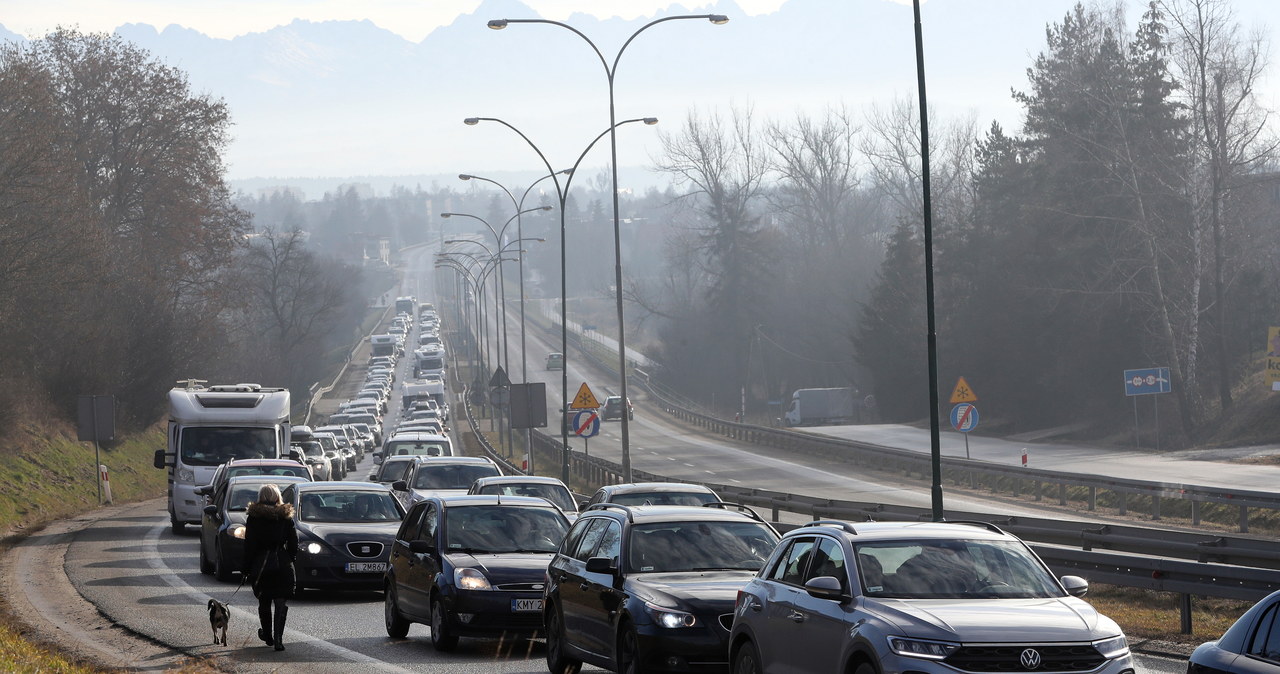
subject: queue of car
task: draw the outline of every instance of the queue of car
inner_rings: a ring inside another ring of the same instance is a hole
[[[586,663],[621,672],[841,672],[852,674],[1039,672],[1134,674],[1134,662],[1121,629],[1081,599],[1089,584],[1076,576],[1056,577],[1021,540],[990,524],[815,521],[782,534],[747,506],[729,503],[703,485],[659,482],[605,485],[579,504],[560,479],[505,474],[488,458],[456,456],[447,428],[447,402],[415,382],[399,402],[390,400],[399,347],[374,358],[364,388],[322,427],[294,426],[292,459],[232,461],[218,468],[212,483],[198,491],[207,498],[200,543],[200,570],[224,582],[240,571],[245,510],[263,484],[275,482],[294,509],[299,538],[297,589],[382,590],[386,633],[406,639],[413,624],[428,624],[431,643],[441,652],[455,649],[460,638],[545,638],[547,667],[555,674],[575,673]],[[1280,593],[1245,616],[1216,645],[1198,650],[1189,674],[1234,670],[1231,662],[1266,652],[1270,629],[1280,611]],[[611,419],[633,414],[630,402],[612,395],[601,408]],[[368,453],[376,466],[363,482],[341,480]],[[413,314],[400,315],[390,343],[399,344],[413,332]],[[396,403],[406,412],[399,427],[383,429],[384,410]],[[434,331],[439,317],[422,310],[417,328]]]

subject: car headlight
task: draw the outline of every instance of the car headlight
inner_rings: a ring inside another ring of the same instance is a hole
[[[230,528],[230,534],[233,538],[240,539],[244,539],[245,537],[246,525],[237,525]]]
[[[645,607],[648,613],[652,616],[656,623],[663,627],[670,628],[690,627],[697,624],[697,619],[693,614],[662,607],[646,602]]]
[[[492,587],[489,582],[481,572],[472,568],[457,568],[454,572],[454,578],[455,586],[464,590],[491,590]]]
[[[1129,648],[1127,644],[1127,640],[1125,636],[1122,635],[1093,642],[1093,645],[1097,651],[1107,659],[1113,659],[1121,657],[1129,653]]]
[[[180,468],[177,472],[176,478],[178,482],[185,483],[194,483],[195,479],[195,475],[193,470],[186,468]]]
[[[305,551],[310,554],[316,555],[322,553],[324,549],[322,545],[318,542],[308,542],[304,547]]]
[[[891,650],[896,654],[902,656],[933,660],[940,660],[944,659],[953,653],[959,648],[958,644],[953,643],[912,639],[900,637],[889,637],[888,642]]]

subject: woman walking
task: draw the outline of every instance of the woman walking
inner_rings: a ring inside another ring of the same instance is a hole
[[[266,484],[259,490],[258,500],[248,506],[244,543],[244,568],[255,595],[259,600],[259,615],[261,626],[257,635],[268,645],[273,645],[276,651],[284,650],[282,639],[288,611],[287,600],[293,596],[296,581],[294,563],[299,549],[292,505],[282,503],[280,489],[275,484]],[[272,604],[275,608],[274,625],[272,621]]]

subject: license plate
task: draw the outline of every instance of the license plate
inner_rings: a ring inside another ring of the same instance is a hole
[[[352,562],[346,564],[345,572],[352,573],[380,573],[386,570],[386,562]]]
[[[543,607],[543,600],[540,598],[536,599],[512,599],[512,612],[534,612],[541,611]]]

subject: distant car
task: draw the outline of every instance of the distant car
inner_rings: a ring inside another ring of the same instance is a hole
[[[375,460],[404,455],[421,456],[447,457],[453,455],[452,441],[447,436],[429,432],[410,430],[402,431],[398,430],[386,440],[384,446],[375,455]]]
[[[320,443],[315,440],[307,440],[303,441],[294,441],[291,447],[298,450],[302,455],[302,460],[310,470],[314,480],[321,481],[328,481],[334,479],[332,463]]]
[[[439,651],[453,650],[460,636],[525,637],[540,631],[546,567],[570,526],[562,511],[540,498],[464,495],[428,498],[414,505],[396,536],[385,581],[385,625],[389,637],[404,638],[412,622],[429,623],[432,643]]]
[[[1079,597],[1087,591],[1087,581],[1074,575],[1055,578],[1049,568],[1019,539],[990,524],[922,522],[831,522],[816,522],[788,532],[759,573],[737,594],[728,653],[734,673],[917,672],[921,674],[955,674],[959,672],[1087,672],[1101,674],[1131,674],[1136,668],[1121,628]]]
[[[534,497],[546,499],[558,507],[573,521],[578,516],[578,505],[566,485],[559,479],[550,477],[519,475],[480,477],[472,485],[468,493],[473,494]]]
[[[728,630],[737,591],[752,578],[777,545],[778,535],[774,529],[747,508],[742,512],[717,507],[627,506],[600,503],[582,512],[548,566],[543,611],[548,665],[551,672],[577,672],[584,661],[617,672],[654,672],[727,671]],[[815,642],[815,648],[831,648],[827,642]]]
[[[402,455],[388,458],[381,462],[377,466],[368,476],[368,481],[375,482],[389,486],[396,481],[406,480],[418,457],[410,455]]]
[[[322,483],[312,482],[289,485],[283,493],[284,502],[293,504],[300,552],[295,562],[297,589],[322,588],[345,590],[374,590],[382,588],[382,575],[386,569],[392,543],[405,511],[384,485],[359,482]]]
[[[440,456],[438,457],[419,457],[405,480],[392,483],[391,488],[393,493],[404,502],[406,508],[423,499],[431,496],[464,495],[476,480],[485,477],[502,475],[501,471],[493,461],[485,457]]]
[[[201,573],[214,575],[217,580],[224,582],[231,580],[233,573],[242,572],[244,528],[248,504],[257,500],[259,488],[270,483],[282,488],[290,483],[311,481],[309,477],[278,475],[242,474],[232,476],[220,482],[211,495],[211,504],[204,506],[199,549],[199,566]]]
[[[546,360],[546,370],[564,370],[564,355],[558,352],[554,352],[547,355]]]
[[[627,419],[631,421],[634,417],[634,406],[628,401],[624,407],[622,396],[608,396],[600,410],[601,421],[607,421],[616,419],[620,420],[624,413],[624,408]]]
[[[1215,641],[1204,643],[1197,647],[1190,657],[1187,668],[1187,674],[1280,674],[1280,590],[1267,596],[1248,610]]]
[[[230,461],[219,466],[215,471],[210,484],[199,487],[195,490],[196,495],[206,496],[205,505],[213,503],[213,497],[226,483],[232,477],[248,475],[256,475],[290,477],[296,477],[308,480],[315,479],[311,469],[305,462],[305,458],[299,453],[297,458],[277,459],[241,459]]]
[[[651,482],[649,483],[627,483],[604,486],[598,489],[588,501],[587,506],[599,503],[618,503],[624,505],[671,505],[698,506],[722,500],[712,489],[699,484],[672,482]]]

